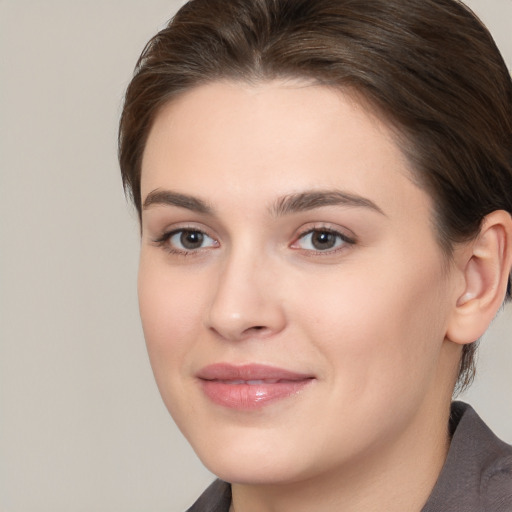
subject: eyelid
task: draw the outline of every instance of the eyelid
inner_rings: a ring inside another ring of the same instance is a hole
[[[349,235],[346,228],[336,227],[322,223],[320,224],[310,224],[301,228],[294,237],[293,242],[288,246],[293,249],[301,251],[309,256],[328,256],[348,248],[347,246],[353,245],[357,243],[357,239],[353,233]],[[220,243],[217,236],[211,234],[207,228],[191,224],[185,224],[183,225],[175,225],[162,230],[159,235],[151,238],[151,243],[156,246],[161,247],[171,254],[186,256],[191,255],[198,256],[206,250],[220,247]],[[301,247],[299,242],[307,236],[316,232],[326,232],[335,235],[342,243],[332,248],[323,249],[307,248]],[[184,231],[198,232],[214,242],[208,245],[190,249],[177,247],[170,243],[171,238]]]
[[[356,244],[357,240],[354,235],[350,236],[340,228],[336,228],[323,224],[311,226],[300,231],[296,236],[290,247],[294,249],[303,251],[312,255],[330,255],[344,249],[348,244],[348,246]],[[338,237],[343,243],[339,246],[329,249],[322,250],[320,249],[305,249],[298,246],[298,242],[314,232],[324,232],[332,234]]]
[[[191,225],[183,225],[163,230],[161,234],[151,240],[154,245],[164,248],[168,253],[186,256],[192,254],[197,255],[204,250],[217,247],[220,245],[217,238],[208,233],[206,229]],[[194,249],[190,249],[174,247],[170,243],[171,238],[178,234],[187,231],[194,232],[203,234],[206,237],[215,242],[214,244]]]

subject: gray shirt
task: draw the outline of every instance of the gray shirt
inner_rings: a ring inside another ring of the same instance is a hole
[[[469,405],[461,402],[454,402],[451,409],[450,426],[451,442],[446,461],[428,500],[420,512],[512,512],[512,447],[498,439]],[[220,480],[215,480],[187,512],[229,512],[231,500],[231,488],[229,484]]]

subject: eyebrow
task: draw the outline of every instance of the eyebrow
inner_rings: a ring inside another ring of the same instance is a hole
[[[207,203],[200,199],[192,196],[167,190],[156,189],[150,192],[146,197],[143,204],[143,211],[154,205],[162,205],[179,207],[204,214],[212,214],[212,208]]]
[[[383,215],[385,215],[381,208],[369,199],[352,193],[336,190],[316,190],[291,194],[278,198],[276,202],[271,206],[270,211],[272,215],[277,217],[299,212],[306,211],[327,206],[335,206],[362,207],[371,209]],[[204,201],[196,197],[167,190],[155,189],[148,194],[145,199],[143,205],[143,211],[155,205],[174,206],[197,212],[203,214],[214,214],[212,207]]]
[[[371,209],[383,215],[385,215],[382,209],[369,199],[358,195],[343,191],[335,190],[317,190],[313,191],[307,191],[299,193],[287,195],[278,199],[271,209],[271,213],[276,216],[281,216],[293,213],[310,210],[327,206],[335,206],[339,205],[351,207],[362,207]]]

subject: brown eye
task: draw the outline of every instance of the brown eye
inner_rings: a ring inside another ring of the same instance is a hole
[[[328,251],[337,249],[347,244],[352,244],[355,242],[337,231],[326,229],[314,229],[307,232],[302,235],[293,246],[295,248],[299,248],[305,250],[317,252]]]
[[[318,250],[327,250],[331,249],[335,247],[337,241],[337,237],[334,233],[327,231],[316,231],[311,234],[311,243],[314,248]]]
[[[180,235],[179,240],[180,238],[180,243],[182,247],[188,250],[198,249],[202,246],[204,239],[204,235],[202,232],[196,231],[183,230]]]
[[[216,241],[202,231],[191,229],[182,229],[175,231],[166,237],[167,240],[166,244],[169,248],[179,252],[194,251],[210,247],[215,247],[218,245]]]

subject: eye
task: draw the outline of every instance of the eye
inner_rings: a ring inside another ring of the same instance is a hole
[[[346,236],[334,230],[319,228],[321,229],[313,229],[301,235],[298,239],[292,246],[292,248],[297,248],[310,251],[332,251],[337,249],[346,244],[352,244],[355,242]]]
[[[210,247],[218,247],[218,242],[202,231],[195,229],[180,229],[166,233],[161,237],[154,241],[159,245],[166,247],[169,252],[176,253],[187,254],[187,253]]]
[[[169,237],[169,243],[175,247],[186,250],[193,250],[214,245],[214,240],[202,232],[194,230],[180,230]]]

